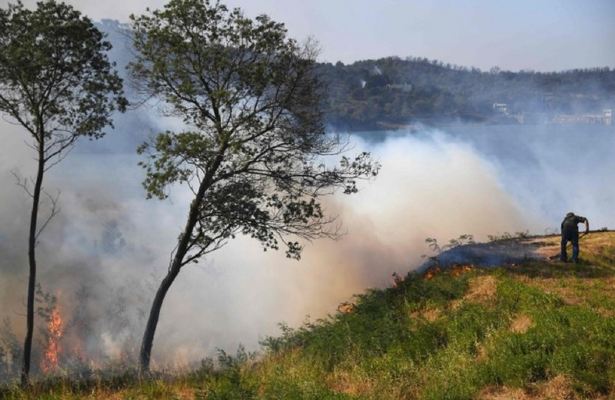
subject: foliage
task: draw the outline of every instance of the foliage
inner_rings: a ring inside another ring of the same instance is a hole
[[[313,50],[287,38],[284,26],[262,15],[253,20],[244,17],[238,9],[229,10],[223,5],[193,0],[175,0],[150,15],[133,18],[135,45],[139,55],[131,67],[134,77],[147,93],[161,97],[168,105],[166,111],[182,118],[189,131],[160,133],[154,143],[144,144],[139,151],[149,156],[143,163],[147,173],[144,184],[149,197],[166,198],[168,186],[176,182],[188,184],[193,190],[198,210],[198,224],[190,240],[190,249],[197,249],[185,262],[196,260],[201,255],[218,248],[237,234],[248,235],[260,241],[264,248],[278,249],[280,239],[286,242],[288,256],[298,257],[301,247],[298,242],[283,239],[290,234],[310,239],[331,234],[322,228],[332,221],[325,216],[317,198],[339,186],[347,193],[356,192],[356,178],[375,174],[377,169],[365,152],[353,159],[342,157],[339,168],[327,168],[322,157],[339,153],[341,149],[338,139],[324,133],[319,104],[320,86],[314,73]]]
[[[147,371],[156,328],[164,297],[183,267],[220,248],[239,234],[259,240],[265,250],[277,250],[284,242],[287,257],[299,259],[302,247],[298,240],[337,236],[337,230],[331,228],[334,218],[326,216],[319,199],[339,188],[348,194],[357,192],[357,179],[376,175],[379,167],[366,152],[352,158],[342,156],[337,167],[327,167],[325,157],[340,154],[343,149],[338,138],[325,134],[320,107],[321,88],[314,72],[314,52],[311,46],[300,46],[293,40],[288,38],[283,24],[274,22],[264,15],[251,19],[244,17],[239,9],[229,10],[222,4],[199,0],[172,0],[161,9],[136,17],[131,15],[136,59],[129,65],[134,79],[146,95],[157,97],[165,102],[165,112],[183,118],[185,131],[160,133],[155,140],[140,147],[139,152],[148,156],[141,164],[147,170],[144,185],[148,197],[166,198],[171,184],[186,184],[194,192],[187,220],[171,259],[167,274],[155,295],[142,341],[140,360],[142,370]]]
[[[492,108],[494,103],[507,103],[509,114],[524,114],[525,122],[539,121],[546,114],[586,112],[600,113],[603,107],[615,109],[615,70],[609,68],[577,69],[563,72],[503,71],[496,68],[489,71],[463,67],[423,58],[409,57],[404,59],[397,57],[388,57],[383,59],[358,61],[351,64],[318,64],[319,73],[329,89],[323,101],[328,123],[336,127],[363,130],[391,128],[411,122],[422,122],[426,123],[463,121],[480,122],[519,123],[510,115],[503,115]]]
[[[16,176],[19,184],[32,199],[28,243],[29,273],[26,318],[26,331],[23,354],[22,384],[27,385],[29,377],[34,321],[34,310],[36,279],[36,247],[38,237],[58,211],[57,205],[58,197],[52,197],[43,188],[44,173],[62,159],[81,135],[96,140],[104,135],[103,129],[111,123],[111,113],[116,109],[125,110],[127,102],[122,93],[122,81],[112,69],[113,65],[108,60],[106,53],[111,46],[90,20],[68,5],[51,0],[37,3],[36,10],[26,9],[20,1],[0,10],[0,112],[7,115],[29,133],[37,162],[36,179],[30,180]],[[41,193],[47,194],[52,206],[48,217],[39,225],[38,221]]]
[[[69,148],[79,136],[98,138],[104,135],[103,128],[111,124],[110,114],[114,109],[124,110],[127,103],[122,94],[122,83],[105,54],[111,46],[90,20],[68,5],[51,1],[38,2],[35,10],[26,9],[20,1],[0,11],[0,110],[26,128],[37,144],[44,145],[44,160],[48,162]]]

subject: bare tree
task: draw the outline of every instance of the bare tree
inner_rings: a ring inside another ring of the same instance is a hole
[[[38,237],[57,211],[57,197],[50,197],[52,209],[49,217],[39,224],[39,208],[42,195],[46,193],[43,188],[43,179],[46,172],[63,159],[79,137],[84,136],[94,139],[102,137],[106,126],[111,125],[111,114],[116,108],[124,112],[127,102],[122,93],[122,83],[105,54],[112,47],[90,20],[68,5],[51,0],[38,3],[34,10],[26,9],[20,1],[0,10],[0,98],[0,111],[24,128],[32,140],[30,146],[36,154],[37,166],[36,177],[33,181],[20,179],[18,183],[25,189],[32,201],[28,242],[29,276],[27,296],[27,327],[23,354],[22,385],[28,384],[34,322],[34,308],[36,280],[36,247]]]
[[[141,345],[140,366],[143,373],[148,371],[155,332],[164,299],[173,282],[185,266],[220,248],[238,234],[249,236],[261,242],[265,250],[276,249],[284,242],[287,257],[299,258],[302,247],[297,240],[336,237],[337,233],[319,202],[321,196],[331,194],[338,188],[347,193],[357,192],[356,179],[377,175],[378,166],[366,152],[354,158],[342,157],[337,167],[327,167],[323,161],[326,156],[337,155],[343,150],[338,139],[325,133],[320,105],[322,89],[315,75],[313,46],[301,46],[288,37],[283,24],[274,22],[264,15],[253,20],[243,16],[239,9],[229,10],[223,5],[201,0],[172,0],[163,8],[138,17],[132,16],[135,49],[139,55],[131,65],[133,78],[148,95],[156,96],[164,101],[167,113],[182,118],[188,128],[182,132],[163,132],[153,142],[142,146],[140,152],[148,156],[142,165],[146,168],[145,188],[149,197],[167,198],[169,186],[175,183],[188,184],[194,196],[189,208],[186,223],[173,250],[167,272],[154,297]]]

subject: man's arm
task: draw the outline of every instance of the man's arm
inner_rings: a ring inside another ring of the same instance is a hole
[[[584,234],[588,234],[589,232],[589,224],[588,219],[584,217],[580,217],[578,221],[585,224],[585,230]]]

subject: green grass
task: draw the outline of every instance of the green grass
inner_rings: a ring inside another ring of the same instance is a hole
[[[353,311],[306,324],[295,330],[284,327],[281,336],[264,340],[262,352],[256,357],[241,350],[234,356],[222,355],[216,368],[209,362],[190,374],[172,379],[139,381],[134,378],[101,381],[81,386],[69,381],[41,384],[26,392],[6,387],[0,395],[8,399],[150,399],[461,399],[488,398],[489,391],[522,392],[529,398],[545,398],[551,385],[558,381],[559,394],[552,398],[605,399],[615,394],[615,233],[594,234],[581,245],[585,262],[579,265],[542,262],[533,262],[519,266],[486,270],[476,269],[460,274],[444,271],[429,279],[417,274],[411,275],[396,288],[370,291],[357,297]]]

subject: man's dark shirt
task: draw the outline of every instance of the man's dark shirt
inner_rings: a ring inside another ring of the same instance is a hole
[[[569,216],[571,217],[566,217],[563,221],[561,225],[561,230],[563,234],[567,236],[578,235],[578,223],[586,223],[586,219],[587,218],[575,215]]]

